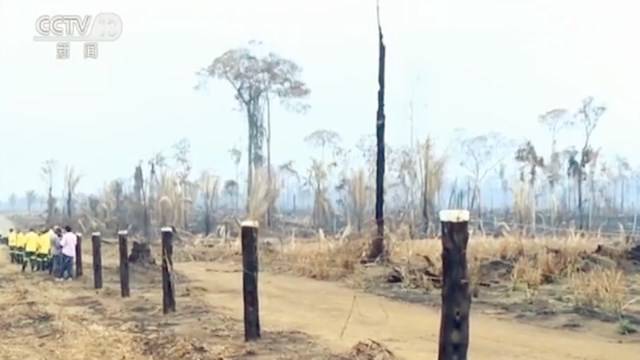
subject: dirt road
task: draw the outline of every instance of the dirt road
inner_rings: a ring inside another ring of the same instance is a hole
[[[436,355],[440,313],[436,310],[417,305],[402,303],[352,290],[335,283],[318,281],[290,276],[260,273],[260,294],[262,327],[274,330],[295,329],[310,334],[337,351],[344,350],[358,341],[369,338],[382,342],[398,355],[408,359],[432,359]],[[638,359],[640,344],[619,344],[607,339],[585,334],[560,330],[545,329],[518,323],[512,323],[472,312],[470,357],[477,360],[492,359],[566,360],[571,359],[595,360],[610,359]],[[238,319],[242,319],[241,274],[235,266],[209,263],[177,263],[175,268],[195,282],[189,286],[200,288],[206,301],[215,308]],[[351,317],[341,339],[340,335],[356,297]]]

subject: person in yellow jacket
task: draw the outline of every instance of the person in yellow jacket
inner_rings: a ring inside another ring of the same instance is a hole
[[[39,236],[32,227],[25,236],[26,242],[25,240],[25,245],[24,249],[25,253],[25,258],[22,265],[22,272],[26,271],[27,263],[30,263],[32,273],[35,269],[36,261],[37,261],[36,257],[36,253],[38,249],[39,241]]]
[[[8,243],[10,251],[10,262],[12,263],[16,263],[16,239],[17,235],[14,229],[9,229],[8,239]]]
[[[25,235],[22,231],[18,230],[16,230],[16,238],[15,242],[16,252],[16,259],[18,264],[22,264],[24,260],[24,249],[26,241],[26,239]]]
[[[37,271],[44,271],[48,269],[50,250],[51,246],[50,245],[50,240],[49,229],[44,228],[38,236],[37,262]]]

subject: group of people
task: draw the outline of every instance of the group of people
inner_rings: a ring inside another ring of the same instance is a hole
[[[77,236],[72,230],[70,226],[65,226],[63,229],[58,226],[51,228],[44,228],[38,231],[32,228],[26,232],[16,229],[9,229],[8,242],[10,253],[10,260],[12,264],[16,264],[21,267],[23,273],[29,267],[33,273],[37,271],[43,272],[47,272],[52,275],[57,281],[70,280],[74,277],[73,270],[73,264],[76,256]]]

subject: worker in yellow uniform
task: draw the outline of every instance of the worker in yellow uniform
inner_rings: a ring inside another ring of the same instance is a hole
[[[16,232],[16,240],[15,244],[16,248],[16,259],[18,264],[22,264],[24,261],[24,249],[26,241],[26,239],[25,234],[21,231],[17,229]]]
[[[16,239],[17,235],[14,229],[9,229],[8,239],[8,243],[10,251],[10,262],[12,263],[16,263]]]
[[[44,228],[38,236],[37,262],[37,271],[43,271],[47,270],[49,265],[50,245],[50,240],[49,229]]]
[[[22,265],[22,271],[25,272],[28,262],[30,264],[32,273],[35,270],[36,260],[37,262],[36,253],[38,249],[39,241],[39,236],[32,227],[25,236],[26,239],[25,244],[25,258]]]

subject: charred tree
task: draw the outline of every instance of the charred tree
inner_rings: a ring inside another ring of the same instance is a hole
[[[143,232],[143,236],[147,241],[149,239],[150,231],[150,220],[149,216],[147,200],[147,196],[145,188],[145,182],[142,168],[141,164],[135,167],[134,178],[134,190],[136,201],[139,205],[141,221],[140,221]]]
[[[423,230],[423,235],[428,236],[430,222],[429,215],[429,164],[429,151],[428,153],[430,143],[425,144],[426,149],[424,157],[424,170],[423,181],[422,204]]]
[[[131,252],[128,257],[128,262],[135,264],[144,265],[155,264],[155,260],[152,255],[150,247],[148,243],[133,241],[132,245]]]
[[[384,214],[383,210],[384,200],[384,184],[385,162],[385,128],[384,97],[385,89],[384,85],[385,71],[385,53],[386,49],[383,40],[383,35],[380,23],[379,10],[378,5],[378,38],[379,42],[378,77],[379,88],[378,93],[378,104],[376,120],[377,153],[376,162],[376,192],[375,217],[377,228],[376,235],[373,240],[369,249],[368,260],[371,261],[384,257],[385,250],[384,241]]]

